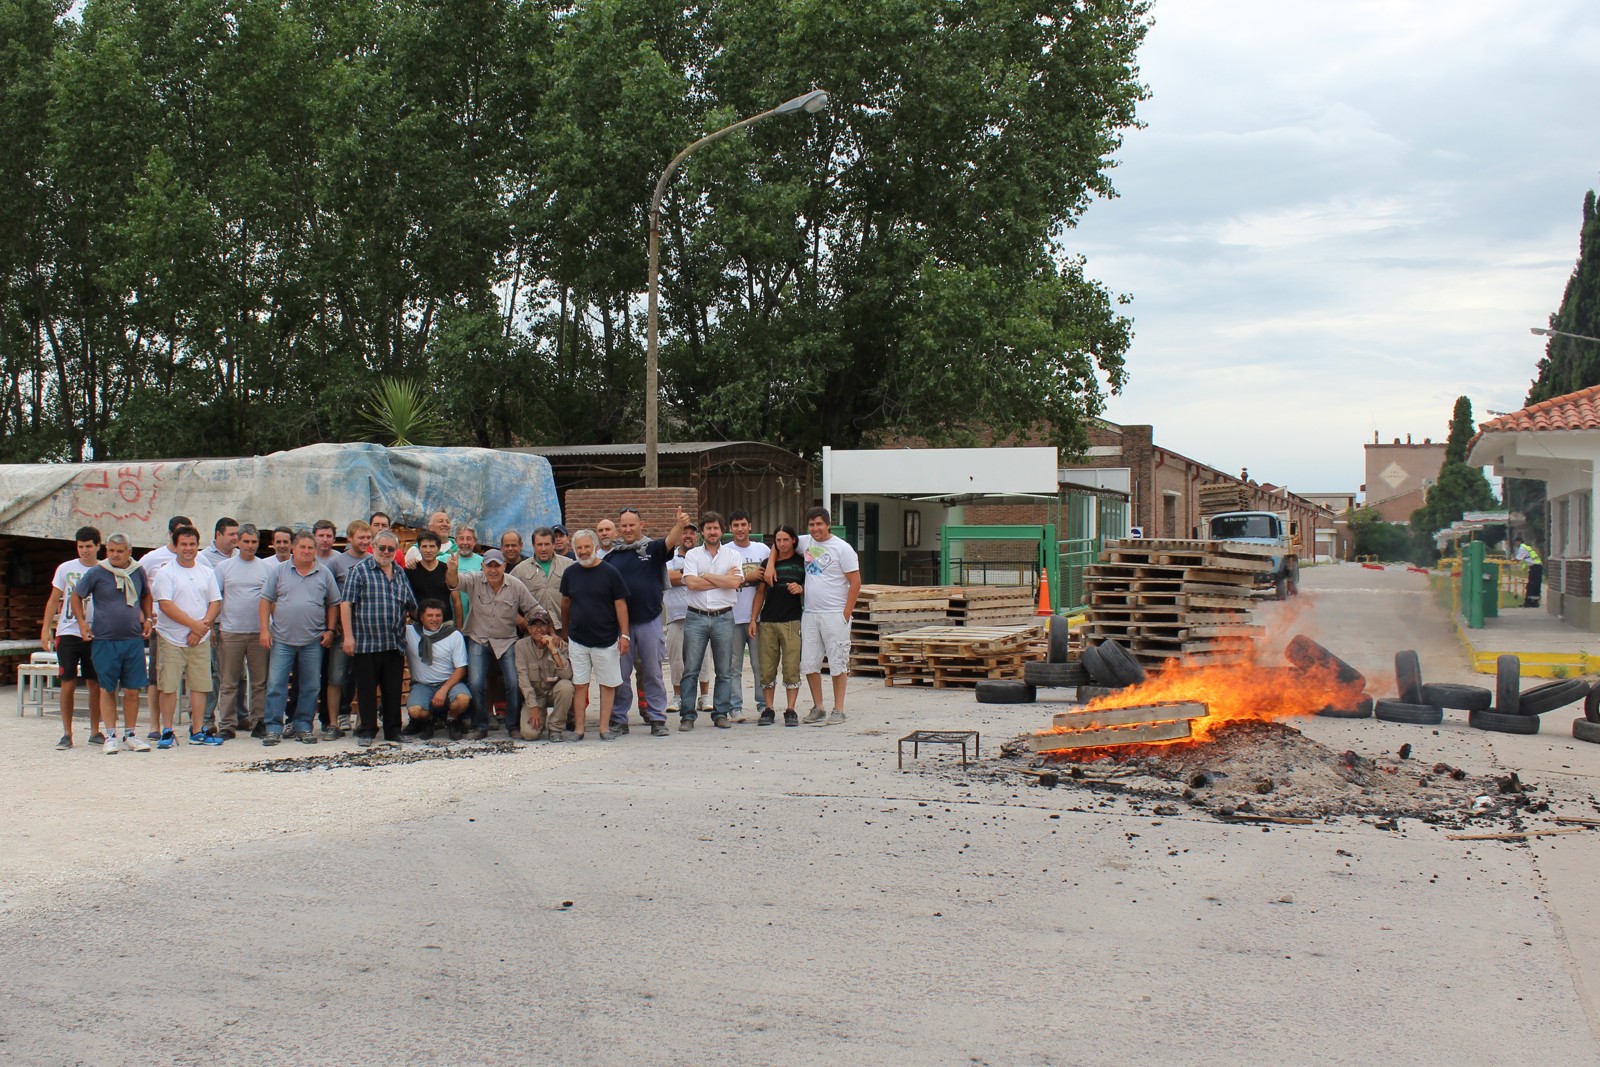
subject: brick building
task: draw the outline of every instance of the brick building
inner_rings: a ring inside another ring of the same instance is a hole
[[[1444,462],[1446,445],[1426,438],[1420,443],[1413,443],[1410,434],[1403,443],[1398,437],[1388,444],[1382,443],[1375,431],[1373,442],[1365,445],[1365,506],[1375,508],[1386,522],[1408,523],[1412,512],[1426,504],[1426,490],[1435,483]]]

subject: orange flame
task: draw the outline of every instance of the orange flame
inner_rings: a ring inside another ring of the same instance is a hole
[[[1172,661],[1141,684],[1122,689],[1086,704],[1086,710],[1114,709],[1177,701],[1201,702],[1209,707],[1207,716],[1191,721],[1192,735],[1187,739],[1148,743],[1152,745],[1182,745],[1208,741],[1222,724],[1240,720],[1275,721],[1313,715],[1326,707],[1351,708],[1362,695],[1362,683],[1339,683],[1333,667],[1316,667],[1306,671],[1295,667],[1269,667],[1253,663],[1223,664],[1200,664]],[[1088,749],[1066,754],[1072,759],[1095,758],[1091,753],[1105,753],[1106,749]],[[1051,732],[1070,732],[1070,728],[1056,728]]]

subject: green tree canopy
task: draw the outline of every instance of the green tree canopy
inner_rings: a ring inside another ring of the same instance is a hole
[[[0,363],[0,456],[9,459],[235,454],[373,435],[362,414],[374,379],[425,382],[452,443],[606,442],[641,439],[647,199],[665,162],[697,136],[817,86],[833,94],[828,112],[768,120],[695,156],[671,184],[663,219],[662,384],[668,437],[754,437],[808,452],[889,431],[949,440],[979,426],[1005,432],[1046,422],[1069,449],[1122,381],[1132,324],[1071,248],[1072,228],[1094,198],[1112,196],[1111,159],[1144,96],[1135,57],[1148,23],[1144,0],[998,0],[972,5],[936,0],[713,0],[691,5],[655,0],[0,0]]]

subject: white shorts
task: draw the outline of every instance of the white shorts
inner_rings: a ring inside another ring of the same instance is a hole
[[[591,680],[600,685],[614,687],[621,684],[620,655],[618,644],[602,648],[592,648],[573,641],[568,643],[568,649],[574,685],[579,686],[587,685]]]
[[[828,662],[830,676],[848,674],[851,645],[851,623],[839,612],[807,612],[802,613],[800,671],[804,675],[820,673],[824,656]]]

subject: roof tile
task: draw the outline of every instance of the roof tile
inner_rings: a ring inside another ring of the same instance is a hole
[[[1518,411],[1503,415],[1480,425],[1479,433],[1600,429],[1600,384],[1541,402]]]

